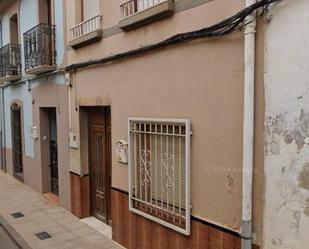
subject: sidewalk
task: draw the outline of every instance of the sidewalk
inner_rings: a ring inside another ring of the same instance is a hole
[[[27,186],[19,182],[12,177],[0,171],[0,214],[31,248],[36,249],[119,249],[123,248],[116,244],[111,240],[102,234],[81,221],[63,208],[54,205],[47,201],[44,197]],[[46,232],[52,237],[41,241],[35,234]],[[25,217],[13,218],[11,214],[21,212]]]

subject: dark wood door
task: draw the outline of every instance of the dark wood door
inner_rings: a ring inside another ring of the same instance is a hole
[[[111,127],[110,108],[108,107],[100,108],[91,108],[89,112],[89,159],[91,202],[91,214],[105,223],[110,225],[110,217],[111,219],[110,211],[111,201],[110,203],[111,187]]]
[[[11,121],[12,141],[12,151],[13,155],[12,156],[13,162],[14,176],[20,180],[23,180],[23,163],[22,142],[22,131],[21,110],[21,106],[17,105],[18,104],[13,104],[11,107]]]
[[[48,14],[47,19],[48,17],[47,21],[50,26],[52,23],[52,5],[51,0],[47,0],[47,16]]]
[[[51,181],[51,192],[55,194],[55,195],[59,195],[59,187],[58,160],[58,153],[57,132],[57,119],[56,108],[50,108],[49,111],[49,127],[50,147],[49,145],[50,153],[50,165],[51,173],[50,171]]]
[[[53,140],[51,141],[50,142],[50,154],[51,178],[51,192],[56,195],[59,195],[59,189],[58,170],[58,160],[57,145],[57,141]]]
[[[47,24],[51,25],[53,22],[53,16],[52,1],[54,0],[40,0],[38,1],[39,7],[39,22],[43,24]]]

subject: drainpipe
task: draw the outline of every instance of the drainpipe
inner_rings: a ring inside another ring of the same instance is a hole
[[[255,13],[254,13],[247,17],[246,22],[249,23],[245,28],[244,47],[244,99],[243,134],[243,175],[242,206],[242,215],[241,238],[241,249],[252,249],[252,199],[253,177],[253,163],[254,141],[254,100],[255,66],[255,36],[256,30]],[[246,7],[256,3],[256,0],[246,0]]]

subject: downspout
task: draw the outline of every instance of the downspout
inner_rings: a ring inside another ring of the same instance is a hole
[[[252,249],[252,199],[253,177],[253,163],[254,141],[254,99],[255,91],[254,93],[255,79],[255,37],[256,29],[255,12],[246,18],[246,23],[247,23],[244,34],[244,94],[243,139],[243,169],[242,212],[241,241],[241,249]],[[256,3],[256,0],[246,0],[246,7]]]

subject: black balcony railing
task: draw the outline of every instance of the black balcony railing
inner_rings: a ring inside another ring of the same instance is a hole
[[[24,33],[24,44],[25,66],[25,71],[29,70],[34,69],[41,66],[56,66],[56,55],[55,42],[56,26],[47,24],[40,24]]]
[[[7,44],[7,45],[1,48],[0,49],[0,78],[4,78],[12,76],[17,76],[21,75],[21,60],[20,45],[14,44]]]

